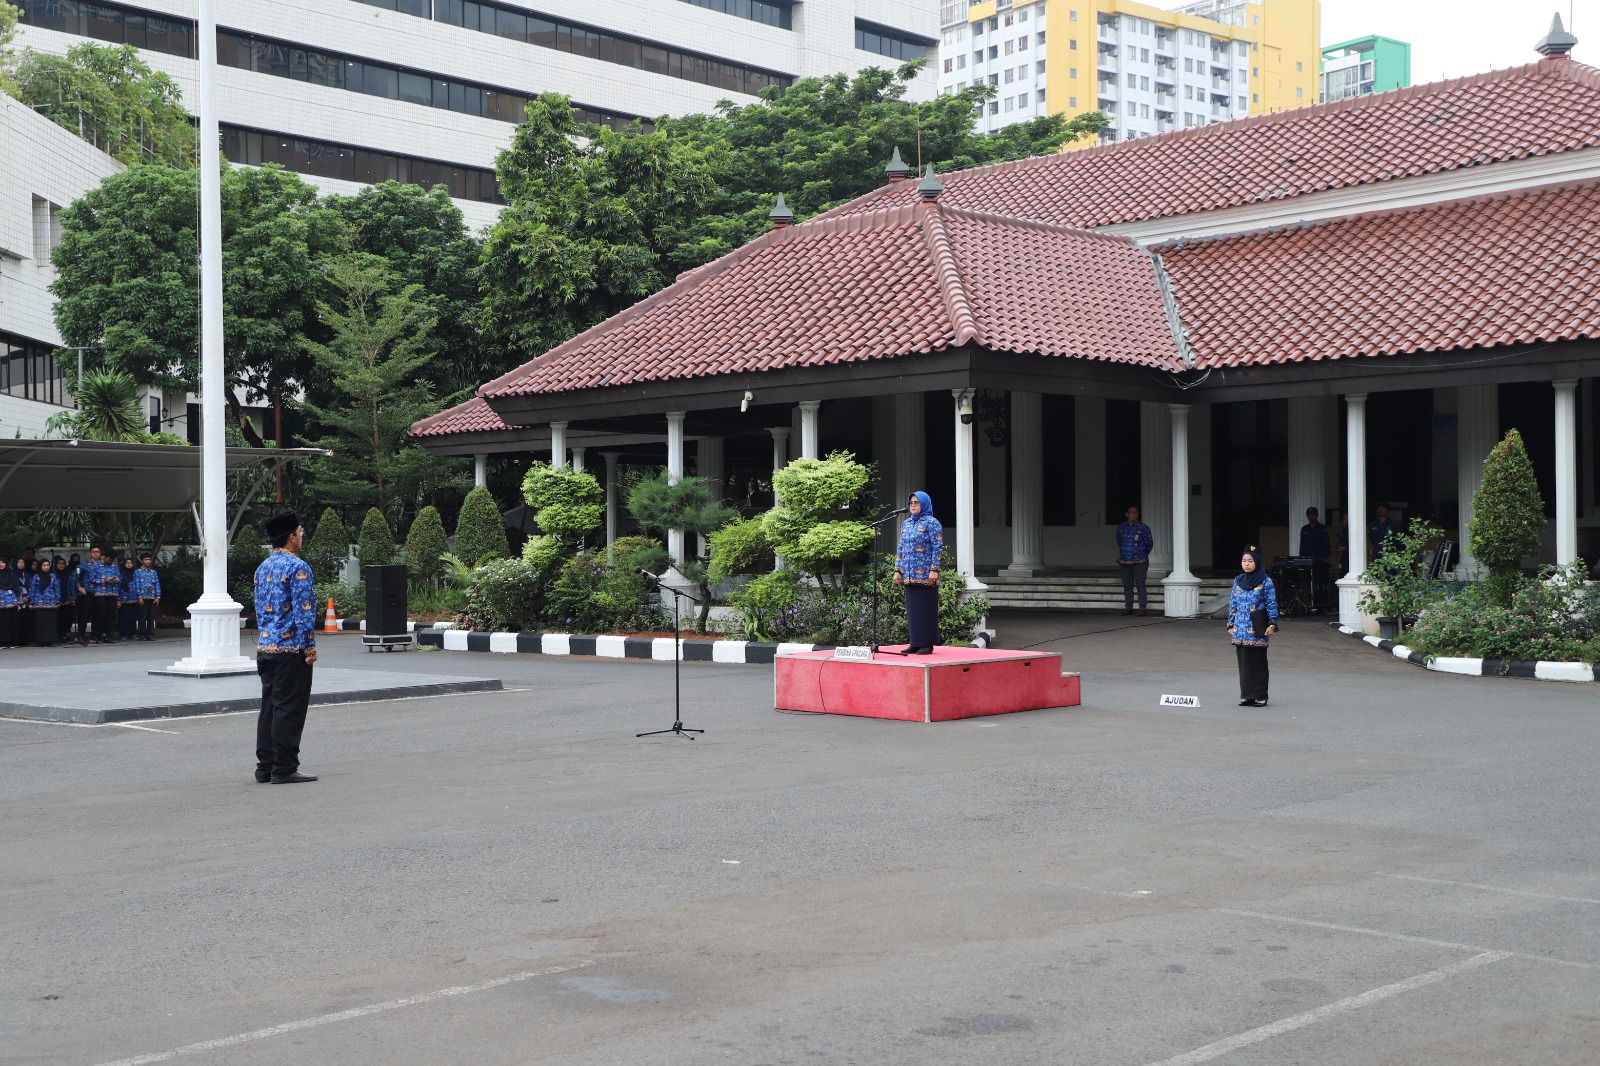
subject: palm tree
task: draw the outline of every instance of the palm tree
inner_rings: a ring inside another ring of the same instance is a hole
[[[79,408],[66,422],[65,428],[77,439],[117,442],[140,442],[146,439],[147,433],[140,405],[137,384],[131,376],[117,371],[86,371],[72,389]]]

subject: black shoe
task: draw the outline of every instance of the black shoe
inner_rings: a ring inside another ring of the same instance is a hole
[[[910,654],[923,655],[931,655],[933,651],[932,646],[924,646],[912,650]]]
[[[1253,705],[1259,707],[1263,707],[1267,705],[1268,701],[1267,699],[1259,699],[1253,701]]]
[[[1243,698],[1239,700],[1239,707],[1252,706],[1256,705],[1253,699]]]
[[[255,773],[255,781],[258,783],[270,783],[270,773],[263,773],[259,771]]]
[[[298,772],[293,773],[285,776],[279,776],[275,775],[270,778],[270,783],[294,783],[313,782],[318,780],[317,775],[306,774]]]

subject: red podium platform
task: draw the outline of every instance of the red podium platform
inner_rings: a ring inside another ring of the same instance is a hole
[[[901,656],[900,646],[882,649],[871,662],[834,659],[831,651],[787,653],[775,657],[775,708],[784,710],[928,722],[941,721],[1048,708],[1080,705],[1080,675],[1061,671],[1061,654],[937,646],[931,655]]]

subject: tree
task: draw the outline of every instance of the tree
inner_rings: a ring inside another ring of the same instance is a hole
[[[70,438],[127,443],[153,443],[140,406],[138,386],[131,376],[117,371],[89,371],[74,384],[73,391],[78,409],[55,416],[51,420],[51,428]]]
[[[427,506],[422,509],[412,523],[405,542],[405,559],[414,579],[435,589],[443,566],[442,557],[448,546],[446,535],[439,513],[435,507]]]
[[[140,383],[175,391],[196,389],[198,373],[197,173],[160,166],[136,166],[109,179],[61,212],[62,238],[52,257],[56,269],[54,317],[66,345],[91,347],[98,368],[120,370]],[[225,375],[230,413],[249,444],[260,447],[263,438],[242,412],[247,401],[272,398],[280,410],[283,396],[305,383],[310,362],[298,343],[303,334],[322,330],[315,316],[315,296],[322,281],[315,262],[331,246],[336,232],[326,213],[317,206],[315,191],[295,176],[271,166],[223,173]]]
[[[331,506],[323,512],[302,554],[316,578],[322,581],[338,580],[349,554],[351,541],[348,531],[338,513]]]
[[[367,511],[360,530],[357,543],[358,558],[362,567],[373,565],[387,565],[393,562],[396,546],[391,529],[382,512],[374,507]]]
[[[406,442],[412,424],[438,410],[428,383],[419,377],[431,354],[424,345],[435,320],[418,284],[394,290],[391,272],[382,258],[351,252],[326,261],[327,284],[338,295],[338,306],[318,303],[318,314],[333,336],[326,344],[302,337],[300,344],[314,359],[318,373],[335,399],[324,405],[304,402],[313,421],[328,434],[317,444],[334,452],[332,457],[317,461],[311,473],[314,492],[325,498],[347,503],[369,503],[382,510],[398,497],[412,497],[435,461],[422,448]]]
[[[509,148],[496,160],[500,188],[508,203],[484,244],[482,260],[482,326],[486,343],[517,359],[530,359],[663,287],[675,272],[664,256],[678,230],[703,209],[714,188],[704,151],[661,133],[620,134],[607,127],[577,125],[567,97],[549,92],[532,100]]]
[[[126,165],[150,163],[182,168],[195,167],[197,152],[194,130],[182,105],[182,90],[171,77],[146,65],[133,46],[85,42],[73,46],[62,56],[27,50],[12,76],[13,94],[35,110]],[[0,54],[3,50],[5,14],[0,10]]]
[[[398,286],[419,285],[436,322],[426,341],[434,356],[428,369],[442,396],[471,389],[505,369],[488,357],[488,350],[480,344],[476,325],[479,265],[482,242],[468,233],[460,211],[443,185],[429,189],[388,180],[349,196],[328,196],[323,201],[325,208],[344,223],[351,250],[382,257],[393,272]]]
[[[682,477],[674,483],[664,471],[655,476],[638,482],[628,495],[627,510],[642,527],[664,536],[669,530],[681,530],[687,540],[717,530],[739,516],[734,509],[714,498],[702,478]],[[712,595],[710,571],[704,560],[687,555],[675,564],[681,576],[699,585],[700,609],[695,628],[703,633],[709,617]]]
[[[453,553],[468,567],[480,566],[491,558],[509,558],[510,550],[501,514],[487,488],[480,486],[468,493],[458,516]]]
[[[1507,607],[1520,580],[1522,559],[1538,554],[1546,518],[1537,481],[1519,431],[1512,428],[1484,460],[1482,480],[1473,498],[1474,515],[1469,525],[1469,545],[1471,554],[1489,569],[1490,591],[1499,605]]]
[[[763,530],[774,551],[792,565],[819,576],[844,564],[872,543],[873,530],[862,522],[837,518],[842,509],[861,501],[870,480],[870,469],[854,459],[853,453],[838,451],[823,459],[796,459],[774,475],[774,488],[780,503],[762,517]]]
[[[535,511],[535,520],[544,533],[570,542],[598,526],[604,517],[604,491],[592,474],[566,467],[556,468],[543,461],[532,462],[524,478],[523,493],[527,505]]]
[[[16,97],[19,91],[14,78],[14,51],[13,46],[16,28],[20,14],[17,8],[4,0],[0,0],[0,93]]]

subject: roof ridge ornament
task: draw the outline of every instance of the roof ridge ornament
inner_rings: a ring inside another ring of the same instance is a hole
[[[908,179],[912,173],[912,169],[903,161],[898,144],[893,149],[891,159],[884,169],[888,179],[891,184]]]
[[[794,212],[787,206],[783,192],[778,192],[776,203],[767,216],[774,229],[778,229],[786,227],[793,223],[795,219]]]
[[[917,193],[925,202],[933,202],[944,190],[944,186],[935,175],[933,165],[930,161],[926,166],[924,177],[917,187]]]
[[[1566,31],[1558,11],[1553,17],[1549,32],[1535,44],[1535,51],[1547,60],[1565,60],[1569,58],[1569,54],[1577,42],[1577,38]]]

